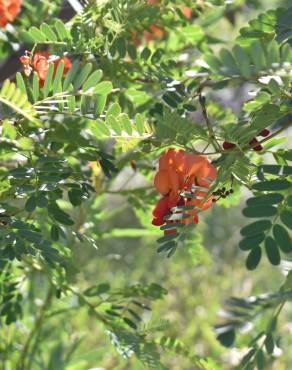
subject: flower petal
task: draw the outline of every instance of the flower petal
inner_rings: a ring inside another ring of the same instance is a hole
[[[168,194],[171,188],[169,179],[168,172],[164,170],[159,170],[155,176],[154,181],[154,185],[159,193],[163,194],[164,195]]]
[[[152,212],[153,217],[156,218],[162,218],[168,213],[169,209],[168,203],[169,199],[168,197],[162,197],[157,203],[155,207]]]

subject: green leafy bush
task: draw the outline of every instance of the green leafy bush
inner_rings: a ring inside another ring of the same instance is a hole
[[[290,364],[288,329],[292,291],[291,278],[292,180],[291,121],[292,8],[280,1],[272,2],[273,9],[265,9],[266,2],[161,0],[83,1],[10,1],[15,9],[0,0],[0,59],[2,71],[0,75],[0,323],[1,329],[0,362],[3,369],[64,369],[81,370],[99,366],[105,369],[283,369]],[[223,322],[215,324],[223,296],[241,295],[227,299]],[[242,297],[245,278],[254,289],[248,289],[249,298]],[[237,357],[233,359],[229,350],[222,347],[231,347]],[[240,211],[240,199],[247,205]],[[157,166],[162,177],[155,176]]]

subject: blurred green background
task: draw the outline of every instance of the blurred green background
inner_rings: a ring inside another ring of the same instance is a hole
[[[249,193],[235,193],[227,202],[218,203],[202,216],[198,225],[194,228],[193,237],[184,248],[180,248],[170,260],[156,253],[156,244],[157,234],[151,226],[151,207],[147,207],[145,198],[145,211],[136,215],[128,201],[128,197],[111,193],[102,195],[88,201],[78,217],[85,221],[85,227],[95,233],[97,238],[97,248],[81,243],[72,245],[79,270],[76,276],[72,274],[73,283],[81,290],[91,285],[107,282],[115,289],[134,283],[158,283],[168,290],[168,296],[153,305],[151,316],[145,318],[154,322],[162,319],[168,321],[167,334],[178,338],[195,353],[201,356],[210,356],[225,369],[235,368],[243,352],[238,349],[227,350],[218,343],[213,327],[220,321],[219,312],[222,308],[225,299],[231,296],[247,297],[253,295],[276,291],[284,280],[282,269],[273,267],[265,260],[253,273],[245,269],[245,254],[238,249],[239,229],[247,222],[240,212]],[[77,303],[73,298],[65,299],[56,304],[43,332],[40,357],[47,358],[47,370],[127,370],[138,370],[143,368],[136,359],[123,359],[111,345],[102,328],[93,316],[89,316],[87,308],[77,309]],[[231,41],[238,35],[238,29],[262,11],[282,5],[289,6],[292,2],[271,0],[255,1],[243,2],[242,11],[235,14],[235,24],[224,18],[209,29],[209,35],[219,35],[223,39]],[[110,189],[125,190],[141,186],[148,186],[150,182],[129,168],[125,169]],[[27,292],[34,307],[26,307],[27,313],[34,312],[46,288],[46,282],[42,275],[35,272]],[[281,316],[284,348],[292,348],[292,312],[288,305]],[[174,355],[163,354],[163,361],[169,370],[190,370],[194,369],[187,359]],[[292,352],[286,351],[266,369],[287,370],[292,368]],[[7,341],[21,336],[26,327],[7,327]],[[250,332],[237,338],[239,347],[247,343],[248,336],[254,329],[250,328]],[[256,323],[260,327],[263,323],[260,318]],[[291,142],[291,130],[286,143]],[[226,93],[226,104],[231,103]],[[124,186],[120,184],[127,182],[128,177],[132,179]],[[92,224],[86,224],[86,217]],[[70,310],[61,311],[69,306]],[[28,321],[32,316],[26,315]]]

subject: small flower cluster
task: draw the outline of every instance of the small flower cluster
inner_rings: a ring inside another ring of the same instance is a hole
[[[0,27],[5,27],[9,22],[13,22],[20,10],[22,4],[22,0],[0,0]]]
[[[258,142],[259,141],[255,138],[253,138],[249,143],[249,144],[253,149],[253,150],[257,151],[261,151],[263,148],[260,144],[256,145]],[[229,141],[224,141],[223,144],[223,148],[224,150],[228,150],[234,148],[235,146],[235,144],[233,143],[227,142]],[[269,136],[270,132],[268,129],[263,129],[259,134],[259,136],[265,137]]]
[[[159,168],[154,180],[154,184],[157,190],[162,196],[156,205],[152,212],[153,216],[152,224],[159,227],[165,223],[172,223],[173,221],[165,219],[167,215],[171,215],[173,207],[187,206],[191,206],[190,209],[184,210],[184,214],[190,216],[177,221],[186,224],[192,222],[199,223],[198,212],[206,210],[212,206],[212,195],[205,197],[212,183],[216,178],[217,172],[215,168],[206,157],[187,153],[183,150],[178,150],[172,148],[161,154],[159,162]],[[171,233],[175,233],[177,229],[165,230],[166,234]]]
[[[20,61],[24,66],[24,72],[28,77],[32,71],[32,70],[36,71],[39,81],[40,86],[43,86],[46,78],[46,76],[51,62],[54,64],[54,69],[53,76],[56,72],[59,64],[62,60],[64,64],[63,76],[67,74],[68,70],[72,67],[71,62],[68,57],[62,57],[51,55],[47,52],[37,52],[31,59],[27,54],[20,57]]]

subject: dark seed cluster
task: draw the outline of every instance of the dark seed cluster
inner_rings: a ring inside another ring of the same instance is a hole
[[[261,151],[263,148],[259,143],[257,139],[255,138],[253,138],[249,143],[249,144],[255,152],[256,151]],[[235,147],[235,144],[227,141],[224,141],[222,146],[224,150],[229,150]],[[264,129],[257,135],[264,137],[265,137],[269,136],[270,132],[268,129]]]
[[[215,197],[217,197],[218,198],[213,198],[212,202],[217,202],[220,198],[224,199],[226,198],[233,193],[234,193],[234,191],[231,187],[228,191],[225,187],[221,187],[223,188],[218,189],[214,192],[211,194]]]

